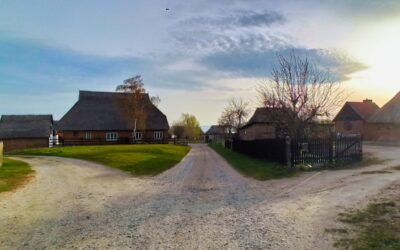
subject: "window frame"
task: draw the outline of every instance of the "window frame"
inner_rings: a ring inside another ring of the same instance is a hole
[[[118,136],[118,132],[106,132],[106,141],[118,141],[119,137]]]
[[[87,140],[92,140],[92,132],[85,132],[84,139]]]
[[[141,132],[135,132],[134,139],[138,141],[143,140],[143,134],[145,133]],[[138,136],[139,135],[141,136]]]
[[[154,140],[162,140],[163,138],[163,131],[154,131],[154,135],[152,136],[154,136]]]

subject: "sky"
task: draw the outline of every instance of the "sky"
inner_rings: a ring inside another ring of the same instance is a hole
[[[77,100],[79,90],[112,91],[127,78],[140,74],[150,95],[159,95],[162,101],[159,107],[167,116],[170,123],[178,119],[182,113],[193,113],[203,125],[215,124],[230,98],[240,97],[249,102],[252,108],[258,107],[257,86],[267,83],[277,54],[286,54],[292,52],[308,58],[314,63],[331,71],[349,93],[349,100],[359,101],[369,97],[381,106],[400,90],[398,75],[400,52],[400,1],[390,0],[328,0],[324,1],[310,0],[275,1],[261,0],[130,0],[84,0],[0,0],[0,114],[53,114],[55,119],[60,119]]]

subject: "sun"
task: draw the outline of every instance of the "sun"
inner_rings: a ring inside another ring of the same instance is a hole
[[[365,80],[365,83],[368,83],[392,90],[400,90],[400,81],[399,77],[400,67],[400,19],[397,19],[370,26],[362,30],[361,34],[354,34],[351,39],[351,46],[350,53],[369,67],[365,70],[354,75],[354,76]]]

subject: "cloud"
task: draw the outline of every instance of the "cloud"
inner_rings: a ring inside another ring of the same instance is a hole
[[[329,70],[336,79],[341,81],[349,79],[353,73],[366,69],[366,65],[351,59],[338,52],[320,49],[295,48],[285,47],[283,48],[277,48],[263,51],[249,50],[245,50],[231,51],[223,53],[218,53],[207,56],[201,59],[201,62],[211,68],[222,71],[229,72],[234,76],[239,77],[269,77],[272,69],[276,63],[276,59],[277,55],[288,55],[292,52],[301,57],[306,57],[314,64],[323,70]]]
[[[182,27],[187,28],[194,25],[204,27],[208,27],[212,26],[215,28],[227,28],[260,27],[268,27],[273,25],[282,24],[286,22],[286,20],[283,15],[277,12],[268,10],[260,11],[259,12],[247,10],[237,10],[229,14],[223,13],[212,16],[195,17],[180,22],[178,25]]]

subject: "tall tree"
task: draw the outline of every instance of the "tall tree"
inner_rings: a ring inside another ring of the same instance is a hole
[[[301,58],[293,52],[288,55],[277,55],[277,66],[273,67],[270,79],[259,86],[259,94],[262,106],[273,108],[277,112],[273,112],[275,121],[277,125],[286,134],[293,137],[302,137],[307,136],[306,132],[311,124],[321,118],[328,117],[341,105],[345,98],[345,92],[340,83],[332,78],[328,70],[321,69],[309,61],[307,57]]]
[[[226,126],[229,130],[231,132],[240,128],[244,123],[250,112],[249,109],[249,104],[246,102],[241,98],[233,98],[231,99],[230,99],[227,107],[225,108],[218,121],[219,125],[224,126]]]
[[[135,139],[135,134],[138,130],[145,131],[146,129],[146,121],[147,115],[145,111],[145,107],[148,103],[144,100],[146,91],[145,90],[143,81],[140,75],[135,76],[130,78],[123,81],[123,84],[117,86],[116,91],[127,93],[131,94],[128,99],[128,107],[123,111],[127,114],[124,115],[130,116],[132,121],[132,132],[133,130],[132,138]]]
[[[145,93],[145,90],[143,80],[141,77],[141,75],[137,74],[139,75],[134,76],[123,81],[123,84],[119,85],[116,87],[116,91],[118,91],[128,93]]]

